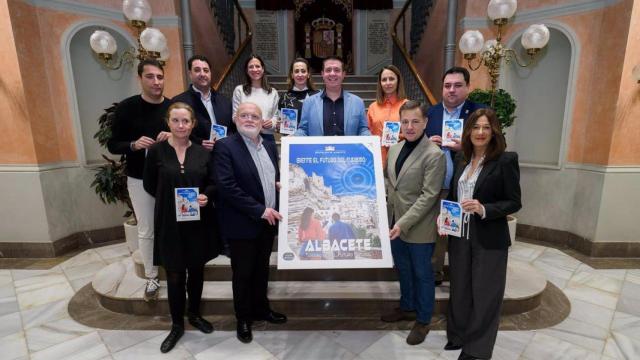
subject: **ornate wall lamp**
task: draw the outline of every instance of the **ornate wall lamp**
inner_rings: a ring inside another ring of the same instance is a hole
[[[483,35],[477,30],[467,30],[459,40],[459,48],[467,62],[470,69],[474,71],[479,69],[481,65],[485,65],[490,76],[492,94],[491,107],[494,103],[493,95],[497,86],[502,59],[509,64],[513,59],[520,67],[527,67],[534,63],[538,52],[546,46],[549,40],[549,29],[543,24],[534,24],[529,26],[522,36],[521,42],[530,58],[522,61],[513,49],[506,47],[501,41],[502,29],[515,13],[517,6],[517,0],[490,0],[487,12],[489,17],[497,27],[497,38],[485,41]],[[474,64],[473,60],[479,55],[478,61]]]
[[[117,56],[117,46],[116,41],[112,35],[108,32],[103,30],[97,30],[90,36],[90,45],[92,49],[97,55],[103,66],[109,69],[114,70],[119,68],[124,64],[133,64],[135,59],[141,60],[149,58],[157,59],[163,64],[168,59],[169,55],[166,38],[158,29],[146,26],[152,16],[150,4],[146,0],[123,0],[123,12],[128,21],[129,25],[136,30],[138,45],[137,49],[132,47],[126,50],[121,54]]]

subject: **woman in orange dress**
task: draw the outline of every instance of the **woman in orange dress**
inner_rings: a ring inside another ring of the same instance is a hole
[[[367,115],[368,117],[368,124],[371,134],[382,137],[385,121],[392,121],[399,122],[399,108],[407,101],[404,87],[404,83],[398,68],[393,65],[389,65],[382,68],[378,76],[378,80],[376,97],[376,101],[369,106]],[[382,145],[382,155],[383,167],[386,167],[386,163],[388,147]]]

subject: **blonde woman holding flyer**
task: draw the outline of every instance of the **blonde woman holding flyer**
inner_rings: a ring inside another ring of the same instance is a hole
[[[213,331],[212,325],[200,315],[200,302],[202,293],[204,266],[206,262],[217,255],[218,249],[210,232],[215,222],[208,222],[205,228],[202,219],[208,213],[204,208],[212,197],[214,189],[209,151],[202,146],[192,142],[189,138],[196,124],[195,116],[192,108],[184,103],[178,102],[171,105],[168,110],[167,121],[171,134],[170,140],[155,144],[149,150],[145,164],[143,184],[146,191],[156,199],[154,219],[155,229],[154,264],[164,267],[167,276],[168,298],[172,322],[171,331],[161,345],[161,352],[166,353],[173,348],[184,332],[185,284],[189,298],[187,310],[189,323],[204,333],[209,333]]]

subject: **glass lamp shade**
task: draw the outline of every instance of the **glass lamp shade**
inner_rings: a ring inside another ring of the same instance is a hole
[[[169,59],[170,55],[170,51],[167,45],[165,48],[160,52],[160,56],[158,59],[158,60],[166,62]]]
[[[167,47],[167,41],[165,37],[158,29],[150,27],[141,32],[140,38],[140,42],[144,49],[147,51],[160,53],[163,49]]]
[[[546,46],[549,40],[550,34],[549,30],[545,25],[541,24],[534,24],[529,26],[522,36],[521,41],[522,46],[526,49],[540,49]]]
[[[516,10],[517,6],[517,0],[490,0],[487,10],[489,18],[492,20],[503,19],[507,19],[511,18],[514,14]]]
[[[108,54],[113,55],[117,50],[117,45],[115,40],[111,34],[105,31],[101,30],[96,30],[90,37],[90,45],[93,51],[99,54]]]
[[[492,52],[496,50],[497,40],[495,39],[492,39],[485,41],[482,49],[482,52]]]
[[[477,30],[469,30],[464,33],[460,39],[459,43],[459,47],[460,51],[464,54],[476,54],[482,50],[484,43],[484,38],[482,34]]]
[[[123,0],[123,12],[128,20],[133,21],[141,21],[147,23],[150,19],[152,15],[151,8],[147,0]]]

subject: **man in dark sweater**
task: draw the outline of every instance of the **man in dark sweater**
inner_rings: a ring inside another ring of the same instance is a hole
[[[197,123],[191,134],[191,140],[201,145],[211,152],[215,142],[210,138],[211,124],[217,124],[227,127],[227,135],[234,133],[236,128],[232,120],[232,106],[230,101],[223,95],[217,92],[211,88],[211,69],[209,60],[204,55],[194,55],[188,61],[188,67],[191,84],[186,91],[174,97],[171,102],[183,102],[189,105],[194,109]]]
[[[127,187],[136,216],[138,227],[138,244],[144,265],[147,282],[144,294],[145,301],[157,300],[159,286],[157,266],[153,266],[154,225],[153,223],[155,199],[143,189],[143,172],[146,153],[147,149],[156,142],[167,140],[170,135],[165,119],[167,109],[171,101],[163,96],[164,84],[164,72],[160,63],[155,60],[148,59],[141,61],[138,67],[138,75],[142,90],[141,94],[130,97],[120,102],[116,108],[112,128],[112,137],[108,143],[108,150],[114,154],[123,154],[126,158]]]

